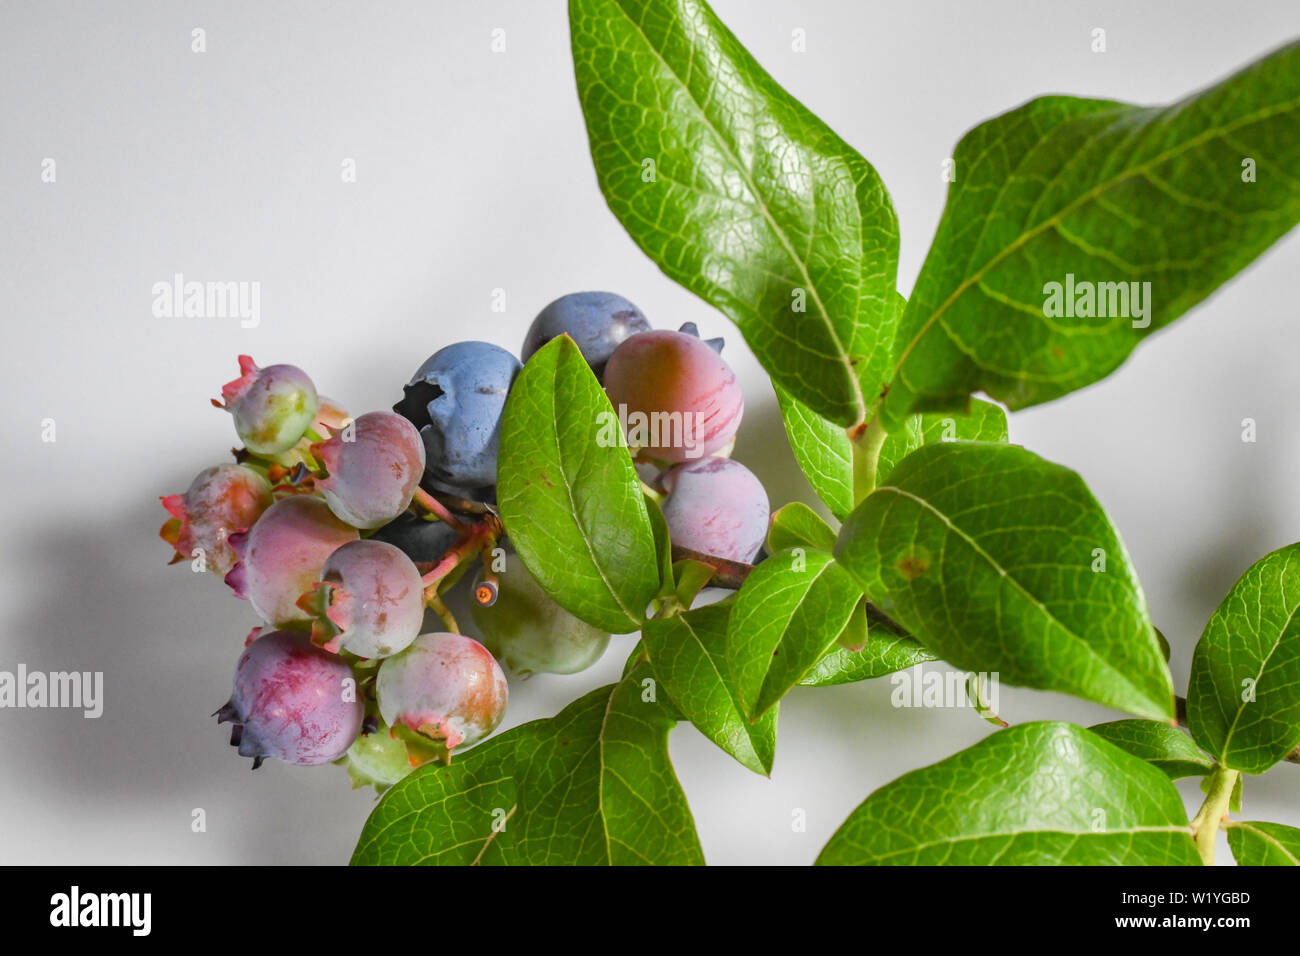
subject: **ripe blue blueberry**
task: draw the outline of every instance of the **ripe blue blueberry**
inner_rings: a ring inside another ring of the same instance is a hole
[[[404,390],[405,396],[393,409],[411,421],[420,432],[426,449],[426,475],[433,486],[455,494],[496,484],[500,420],[510,386],[522,365],[507,351],[489,343],[468,340],[436,351],[417,371]]]
[[[720,355],[725,345],[725,339],[721,337],[716,337],[709,339],[703,340],[715,353]],[[679,327],[678,331],[692,336],[698,339],[700,335],[698,327],[695,322],[686,322]]]
[[[403,552],[416,564],[436,564],[457,540],[458,532],[451,526],[441,521],[428,521],[409,513],[403,515],[376,531],[368,540],[380,541],[394,545]]]
[[[633,303],[618,295],[606,292],[579,292],[563,296],[547,305],[534,320],[525,338],[521,356],[524,361],[548,342],[562,334],[568,334],[599,378],[602,374],[605,364],[619,344],[633,334],[649,331],[651,327],[645,316]]]

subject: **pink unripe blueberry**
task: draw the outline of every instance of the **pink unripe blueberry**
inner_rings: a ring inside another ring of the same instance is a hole
[[[239,360],[241,376],[222,387],[222,402],[213,399],[213,404],[229,411],[233,416],[237,434],[251,452],[263,455],[274,455],[288,450],[296,444],[312,424],[317,413],[318,399],[314,385],[305,372],[294,366],[281,364],[260,369],[248,355],[240,355]]]
[[[328,477],[316,481],[315,485],[323,494],[331,510],[344,521],[358,528],[375,529],[385,525],[408,508],[425,468],[425,448],[420,434],[410,421],[394,412],[380,411],[360,415],[352,425],[335,432],[328,440],[313,446],[313,451],[328,472]]]
[[[363,658],[384,658],[402,651],[419,636],[424,616],[423,585],[420,574],[409,557],[392,544],[373,540],[358,540],[347,543],[334,552],[325,563],[314,592],[304,596],[299,606],[322,613],[337,632],[323,646],[330,651],[344,650]]]
[[[185,493],[163,496],[160,501],[172,518],[161,528],[160,535],[177,550],[172,563],[202,557],[204,568],[225,575],[235,563],[236,556],[228,541],[229,537],[250,527],[273,502],[272,488],[263,476],[248,468],[233,464],[222,464],[204,470],[197,475]]]
[[[306,619],[310,616],[297,606],[298,599],[315,584],[328,558],[341,546],[358,538],[357,531],[339,520],[321,499],[300,495],[281,499],[271,506],[249,531],[230,536],[230,543],[239,559],[225,579],[238,595],[248,599],[257,613],[268,623],[277,624]]]
[[[428,737],[444,741],[447,751],[474,743],[490,734],[502,720],[506,708],[508,691],[505,675],[490,652],[479,642],[459,634],[441,632],[420,635],[411,646],[381,664],[376,680],[376,691],[381,717],[391,726],[401,724]]]
[[[634,334],[617,347],[605,368],[604,384],[613,407],[624,423],[627,440],[634,449],[643,449],[655,458],[673,462],[692,460],[720,451],[733,439],[743,414],[743,394],[732,370],[709,344],[685,332],[660,330]]]
[[[766,536],[770,515],[768,498],[762,484],[745,466],[731,459],[713,457],[672,468],[663,479],[663,486],[669,495],[663,509],[672,542],[686,548],[734,561],[751,562],[758,553]]]
[[[275,631],[255,639],[238,660],[231,699],[217,712],[219,722],[233,722],[231,742],[242,756],[253,757],[255,770],[265,758],[276,758],[295,765],[310,766],[332,762],[343,755],[360,734],[365,708],[358,698],[352,669],[341,659],[313,645],[304,632]]]

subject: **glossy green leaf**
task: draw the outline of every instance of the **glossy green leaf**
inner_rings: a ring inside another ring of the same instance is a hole
[[[861,584],[868,598],[939,657],[961,670],[996,672],[1005,683],[1069,693],[1143,716],[1171,719],[1174,712],[1172,681],[1147,614],[1145,600],[1122,543],[1103,510],[1077,474],[1017,446],[979,442],[925,444],[897,466],[887,480],[856,509],[842,528],[835,557]]]
[[[603,687],[576,701],[554,718],[529,722],[456,756],[449,766],[429,765],[404,779],[386,793],[366,824],[351,862],[370,865],[697,864],[703,860],[690,812],[667,755],[667,733],[681,717],[660,697],[648,664],[631,664],[619,683]]]
[[[813,510],[801,502],[791,502],[776,511],[772,517],[767,540],[767,549],[771,553],[794,547],[813,548],[829,552],[834,546],[837,533]]]
[[[634,631],[640,627],[649,603],[659,589],[660,568],[656,558],[656,540],[643,493],[609,401],[574,342],[563,335],[539,350],[521,371],[511,389],[502,418],[498,476],[498,506],[508,536],[528,570],[550,596],[576,616],[613,634]]]
[[[1006,442],[1008,438],[1006,415],[1000,406],[973,398],[966,412],[935,412],[910,415],[899,428],[886,437],[879,454],[876,473],[876,484],[883,484],[893,468],[909,454],[923,445],[936,442],[971,441]]]
[[[1262,773],[1300,744],[1300,543],[1270,553],[1245,572],[1210,619],[1194,652],[1187,698],[1188,726],[1196,742],[1225,766],[1249,773]]]
[[[727,634],[727,663],[743,711],[753,720],[762,716],[815,667],[843,630],[861,596],[861,590],[828,553],[812,550],[794,549],[774,554],[756,567],[735,598]]]
[[[1057,722],[1038,722],[1012,726],[949,758],[907,774],[873,793],[854,811],[827,844],[816,862],[826,865],[1196,865],[1200,862],[1190,835],[1185,808],[1172,782],[1159,770],[1079,726]]]
[[[1089,728],[1092,732],[1162,770],[1172,779],[1191,776],[1202,776],[1214,770],[1214,762],[1199,749],[1186,733],[1159,720],[1130,719],[1097,724]]]
[[[702,733],[747,768],[763,775],[770,775],[774,757],[778,707],[774,707],[753,724],[742,714],[727,667],[725,655],[728,623],[731,607],[729,602],[704,606],[673,617],[648,621],[643,630],[643,636],[650,658],[652,670],[675,705]]]
[[[1117,102],[1050,96],[1035,99],[968,132],[955,149],[955,176],[943,217],[900,324],[895,373],[882,408],[892,431],[913,411],[960,406],[978,390],[1016,409],[1047,401],[1096,381],[1117,368],[1142,338],[1170,323],[1235,276],[1300,220],[1300,43],[1291,43],[1212,87],[1165,107],[1141,107]],[[1075,286],[1073,315],[1047,315],[1052,282],[1065,294],[1066,282],[1086,282],[1108,315],[1085,315],[1084,286]],[[1101,283],[1138,283],[1143,309],[1120,300],[1120,287]]]
[[[898,318],[894,306],[899,231],[890,201],[876,170],[774,81],[701,0],[570,0],[570,18],[576,78],[598,181],[610,208],[636,243],[664,272],[732,318],[766,371],[795,397],[825,417],[846,426],[859,422],[886,378]]]
[[[659,594],[670,593],[675,587],[674,561],[672,557],[670,535],[666,520],[658,503],[646,495],[644,499],[647,513],[652,531],[659,572]]]
[[[517,799],[513,774],[515,748],[522,741],[530,745],[538,739],[538,729],[546,722],[534,722],[508,731],[462,754],[457,754],[448,766],[433,762],[406,777],[387,791],[366,822],[351,861],[352,865],[500,865],[519,862],[513,845],[517,826],[512,825]]]
[[[1229,847],[1238,864],[1244,866],[1300,866],[1300,829],[1276,823],[1235,821],[1225,826]]]
[[[830,686],[856,682],[887,675],[937,658],[904,631],[890,623],[855,610],[846,629],[861,628],[862,634],[849,637],[842,633],[835,645],[799,683],[808,686]],[[851,650],[845,642],[860,643],[864,640],[866,645],[860,650]]]
[[[590,692],[549,721],[533,747],[519,750],[516,767],[519,807],[515,847],[523,862],[533,865],[691,865],[704,863],[690,810],[669,760],[666,736],[679,718],[660,692],[648,666],[643,663],[633,666],[618,683]]]
[[[853,447],[845,428],[826,420],[798,401],[774,382],[774,387],[790,445],[796,459],[813,489],[832,514],[842,520],[854,507]]]

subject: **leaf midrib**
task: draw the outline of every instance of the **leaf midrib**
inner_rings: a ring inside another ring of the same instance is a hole
[[[1125,674],[1107,661],[1081,636],[1057,618],[1043,602],[1031,593],[995,559],[962,529],[955,524],[942,512],[928,501],[897,486],[887,485],[877,489],[875,493],[892,492],[915,502],[931,512],[964,541],[1002,577],[1008,581],[1034,606],[1063,632],[1079,644],[1088,654],[1139,698],[1149,703],[1157,703],[1133,684]]]
[[[1236,822],[1226,825],[1228,829],[1240,829],[1252,834],[1273,847],[1291,861],[1291,865],[1300,866],[1300,858],[1294,854],[1277,838],[1249,822]]]
[[[739,702],[735,700],[729,689],[727,681],[713,656],[698,635],[695,629],[684,616],[679,615],[675,620],[681,624],[699,648],[700,652],[717,678],[718,683],[730,701],[734,712],[739,719],[739,723],[749,744],[749,749],[754,761],[762,770],[765,775],[770,776],[770,767],[766,767],[763,760],[758,754],[753,735],[753,725],[744,719],[746,715],[741,711]],[[740,761],[750,769],[755,769]]]
[[[1190,828],[1181,824],[1160,826],[1143,826],[1097,831],[1092,829],[1074,830],[1059,827],[1037,828],[1028,828],[1021,830],[991,832],[957,836],[918,843],[905,848],[872,855],[871,859],[878,860],[915,853],[932,848],[990,839],[1014,838],[1022,836],[1060,835],[1078,838],[1120,836],[1127,834],[1152,833],[1182,833],[1190,836]]]
[[[688,100],[695,108],[699,120],[714,138],[720,148],[742,178],[756,205],[784,248],[791,261],[796,265],[817,307],[818,316],[826,327],[838,352],[838,358],[844,366],[852,386],[854,400],[860,418],[865,413],[866,403],[851,360],[821,298],[819,290],[808,272],[807,265],[796,252],[788,237],[773,217],[748,169],[741,163],[729,144],[708,116],[703,107],[695,98],[690,88],[652,42],[641,26],[623,6],[621,0],[613,0],[614,5],[642,39],[644,44],[678,84]],[[858,248],[862,246],[861,228],[858,229]],[[855,299],[860,300],[862,290],[858,287]]]
[[[1300,610],[1300,602],[1289,613],[1285,622],[1278,630],[1276,638],[1261,662],[1255,677],[1253,687],[1257,688],[1272,657],[1281,645],[1283,637]],[[1241,719],[1246,710],[1245,703],[1235,709],[1231,723],[1228,728],[1221,751],[1218,755],[1218,759],[1222,763],[1226,761],[1229,754],[1231,741]],[[1238,698],[1234,690],[1233,697]],[[1281,572],[1285,573],[1285,565]]]
[[[1056,225],[1082,204],[1089,202],[1121,183],[1210,140],[1228,135],[1241,127],[1276,114],[1294,110],[1300,102],[1299,98],[1256,111],[1228,124],[1208,129],[1178,145],[1096,185],[1037,225],[1022,233],[1013,241],[1007,244],[969,277],[961,282],[939,307],[929,316],[904,348],[895,364],[893,377],[897,378],[912,350],[954,302],[1005,258],[1041,233]],[[1175,111],[1201,94],[1195,94],[1160,110],[1161,114]],[[1149,108],[1130,106],[1131,111]],[[1090,119],[1101,114],[1091,114],[1082,119]],[[1052,135],[1059,126],[1047,134]]]
[[[590,538],[589,532],[580,519],[576,501],[573,494],[573,486],[569,479],[565,465],[565,456],[560,443],[558,423],[558,416],[551,414],[552,423],[549,432],[554,441],[556,460],[562,485],[569,503],[569,512],[590,559],[591,564],[598,574],[603,585],[630,623],[640,625],[640,619],[629,610],[619,594],[615,590],[603,567],[597,559]],[[550,392],[553,412],[559,398],[558,387],[560,361],[563,354],[562,350],[557,353]]]

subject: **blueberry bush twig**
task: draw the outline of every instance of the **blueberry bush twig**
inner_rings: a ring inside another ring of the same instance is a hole
[[[1162,108],[1069,96],[1042,96],[972,128],[955,146],[946,209],[911,295],[897,292],[898,223],[878,171],[764,71],[703,0],[569,0],[573,64],[597,181],[611,211],[652,263],[729,318],[772,380],[792,451],[819,503],[771,507],[761,483],[731,452],[745,400],[718,340],[660,327],[614,292],[571,292],[540,309],[517,355],[485,341],[447,344],[415,370],[393,410],[346,420],[294,366],[259,368],[246,356],[222,397],[244,446],[235,464],[204,470],[184,494],[167,496],[164,536],[178,557],[220,572],[266,625],[244,650],[224,719],[245,757],[346,765],[353,782],[383,791],[354,851],[355,864],[692,864],[705,862],[687,800],[669,761],[667,733],[685,721],[753,773],[771,774],[780,704],[791,689],[866,681],[932,660],[962,672],[989,733],[981,742],[866,795],[815,857],[818,864],[1211,864],[1220,827],[1239,864],[1300,863],[1300,829],[1238,818],[1248,777],[1296,759],[1300,730],[1300,543],[1277,550],[1246,569],[1200,635],[1183,699],[1120,532],[1079,475],[1008,441],[1007,412],[1054,400],[1106,378],[1153,331],[1166,327],[1248,266],[1300,220],[1300,43],[1283,46],[1215,84]],[[578,673],[612,648],[627,658],[620,679],[578,698],[556,715],[498,732],[515,676]],[[1055,720],[1005,724],[988,698],[998,683],[1075,695],[1126,715],[1088,729]],[[301,695],[265,700],[265,674],[291,671],[330,705],[322,716]],[[447,604],[471,580],[474,635],[462,634]],[[1191,815],[1171,780],[1188,775],[1204,780],[1205,804]],[[268,705],[315,729],[289,739],[267,721]],[[442,616],[441,630],[425,631],[411,605]],[[732,592],[705,604],[707,584]]]

